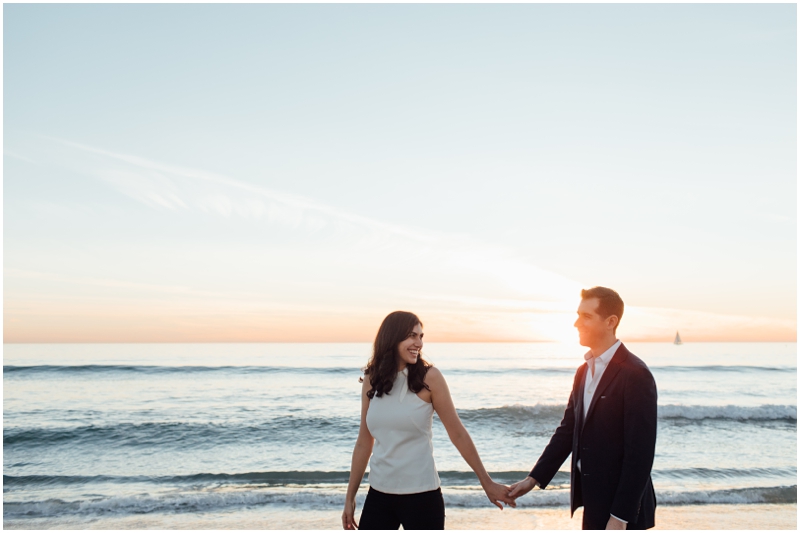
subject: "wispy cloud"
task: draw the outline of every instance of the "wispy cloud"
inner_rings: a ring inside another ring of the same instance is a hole
[[[33,164],[38,164],[34,160],[28,157],[22,155],[10,150],[4,149],[3,151],[3,155],[6,156]]]
[[[312,229],[326,225],[324,217],[354,225],[373,231],[401,236],[423,242],[434,242],[443,236],[402,226],[390,224],[341,210],[305,197],[277,191],[227,176],[202,170],[161,163],[140,157],[106,150],[57,138],[45,137],[65,146],[125,163],[138,171],[124,170],[106,171],[98,175],[127,195],[153,207],[157,206],[175,210],[193,207],[206,212],[212,212],[225,216],[237,215],[259,219],[264,217],[271,221],[283,221],[294,227],[306,224]],[[186,179],[194,182],[191,188],[181,188],[175,180]],[[197,188],[198,182],[218,186],[217,188]],[[245,197],[230,195],[231,190],[246,193]]]
[[[419,262],[409,265],[409,272],[420,269],[422,260],[428,272],[439,271],[443,278],[448,277],[447,271],[465,271],[500,281],[523,297],[557,299],[575,295],[580,286],[577,282],[540,268],[515,256],[513,251],[504,247],[475,240],[467,236],[393,224],[345,211],[309,198],[277,191],[220,174],[169,164],[60,139],[51,139],[64,146],[120,163],[121,166],[93,170],[94,174],[124,194],[153,208],[181,212],[193,210],[228,217],[234,216],[281,225],[314,233],[326,228],[334,228],[334,236],[343,237],[350,250],[396,254],[396,250],[413,242]]]

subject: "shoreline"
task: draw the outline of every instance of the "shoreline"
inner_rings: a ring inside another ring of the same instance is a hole
[[[316,510],[296,506],[286,507],[269,505],[237,509],[225,512],[203,513],[132,515],[121,517],[79,518],[39,518],[3,520],[4,529],[214,529],[320,530],[341,530],[341,510]],[[656,530],[676,530],[687,529],[718,530],[722,529],[739,530],[748,529],[797,530],[797,503],[789,504],[714,504],[671,506],[659,506],[656,511]],[[483,530],[488,529],[511,530],[581,530],[582,508],[570,519],[568,507],[499,510],[494,508],[468,509],[451,507],[447,509],[446,528],[456,530]]]

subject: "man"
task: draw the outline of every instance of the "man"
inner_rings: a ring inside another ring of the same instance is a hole
[[[616,330],[624,310],[624,303],[615,291],[601,286],[581,291],[581,301],[575,326],[579,332],[580,344],[590,349],[585,356],[586,363],[577,370],[568,404],[561,423],[528,477],[512,486],[509,496],[515,499],[537,486],[544,490],[568,456],[572,454],[570,499],[572,515],[578,507],[584,506],[583,529],[645,529],[654,527],[655,495],[650,475],[655,451],[657,416],[657,394],[655,382],[646,364],[630,352],[616,337]]]

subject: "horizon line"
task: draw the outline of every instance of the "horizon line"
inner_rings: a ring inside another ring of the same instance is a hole
[[[30,341],[3,341],[3,345],[50,344],[370,344],[374,341],[344,341],[338,340],[336,341],[62,341],[44,341],[40,342]],[[550,340],[483,340],[475,341],[465,340],[463,341],[425,341],[431,344],[540,344],[544,343],[553,344],[573,344],[562,341]],[[693,340],[689,341],[683,340],[681,345],[705,343],[796,343],[797,339],[792,340]],[[621,340],[625,342],[638,343],[658,343],[675,344],[670,340],[636,339]]]

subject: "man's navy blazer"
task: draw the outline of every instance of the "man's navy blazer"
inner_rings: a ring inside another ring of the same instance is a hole
[[[621,344],[607,366],[593,396],[592,402],[584,420],[584,386],[588,365],[584,364],[576,371],[571,395],[562,421],[530,474],[543,489],[549,483],[568,456],[572,454],[570,499],[572,514],[579,506],[584,506],[584,527],[588,529],[604,529],[610,515],[628,521],[628,529],[646,529],[654,526],[655,495],[650,475],[654,457],[657,426],[657,391],[654,379],[646,364]],[[581,471],[577,467],[577,460],[581,459]]]

